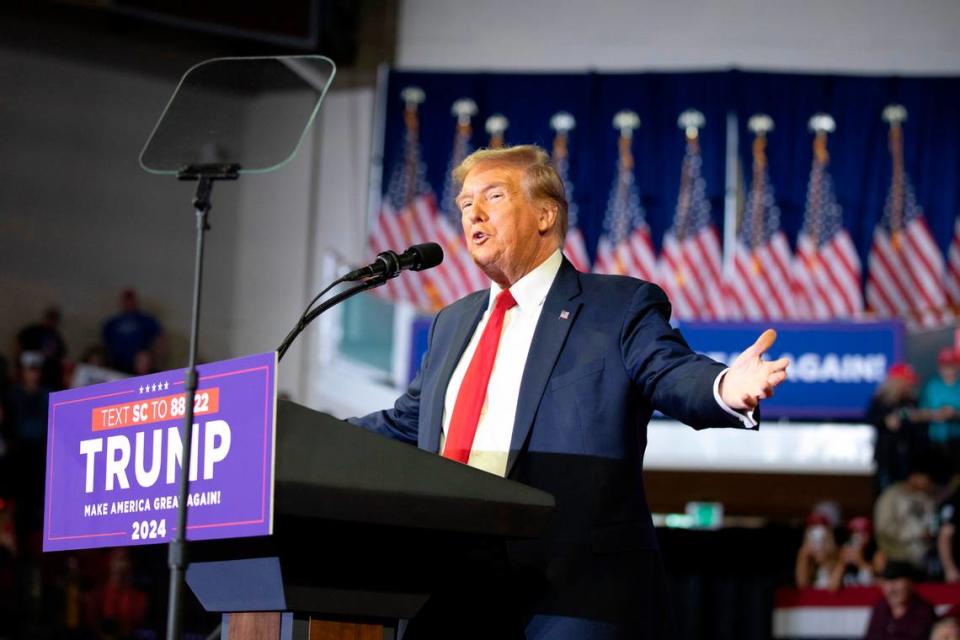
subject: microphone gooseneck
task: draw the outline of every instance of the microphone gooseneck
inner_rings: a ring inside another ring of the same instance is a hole
[[[443,251],[438,243],[425,243],[412,246],[401,254],[389,250],[378,254],[377,259],[369,265],[352,271],[334,281],[313,298],[294,327],[287,335],[278,348],[278,360],[282,358],[296,338],[312,320],[331,307],[356,294],[382,285],[405,270],[419,271],[435,267],[443,261]],[[314,308],[315,303],[338,284],[357,281],[361,283],[341,292]]]

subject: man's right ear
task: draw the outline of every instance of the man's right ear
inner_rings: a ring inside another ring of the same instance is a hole
[[[559,223],[559,207],[554,201],[545,200],[538,204],[538,229],[541,234],[545,234],[557,227]]]

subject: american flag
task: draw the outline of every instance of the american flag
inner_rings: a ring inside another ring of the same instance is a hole
[[[960,304],[960,215],[955,218],[953,237],[949,246],[947,260],[944,283],[946,297],[951,306],[951,311],[955,313]]]
[[[393,170],[387,191],[384,195],[379,214],[367,240],[371,250],[376,253],[388,250],[401,251],[413,244],[435,241],[441,237],[441,217],[438,212],[434,195],[426,179],[426,167],[420,156],[418,106],[425,98],[424,91],[415,87],[406,87],[401,94],[405,106],[404,119],[406,131],[402,151],[402,159]],[[453,292],[454,282],[448,270],[436,269],[404,274],[377,290],[377,294],[393,300],[408,302],[425,311],[435,310],[443,306],[445,300],[456,299]]]
[[[578,207],[573,198],[573,185],[569,179],[569,133],[575,126],[575,119],[571,114],[564,112],[557,112],[551,119],[550,125],[556,132],[553,143],[552,155],[553,163],[563,182],[568,204],[568,228],[564,245],[564,253],[576,269],[582,272],[588,272],[590,268],[589,259],[582,233],[577,226],[578,218]]]
[[[868,262],[869,272],[866,290],[866,300],[870,308],[880,316],[905,318],[912,326],[936,327],[950,316],[943,284],[945,268],[942,255],[930,232],[908,176],[904,167],[902,122],[906,119],[906,111],[901,105],[891,105],[884,109],[883,117],[889,124],[889,145],[892,161],[891,182],[881,219],[875,230]]]
[[[702,175],[702,159],[699,144],[699,130],[706,124],[703,114],[693,109],[682,113],[678,122],[685,133],[686,149],[682,164],[679,195],[672,225],[665,234],[658,269],[658,282],[665,290],[673,306],[675,316],[680,319],[721,319],[727,316],[723,299],[721,246],[718,232],[712,221],[710,203],[706,196],[706,182]]]
[[[631,111],[621,111],[614,117],[614,127],[620,131],[617,173],[611,190],[594,268],[597,273],[627,275],[651,280],[655,273],[656,260],[649,230],[633,175],[634,161],[631,150],[632,132],[641,124],[638,115]]]
[[[794,270],[799,316],[809,319],[853,318],[863,312],[863,300],[861,292],[861,264],[855,247],[848,233],[843,227],[843,213],[835,195],[828,167],[827,135],[835,130],[834,119],[826,114],[816,114],[810,121],[810,129],[814,131],[813,158],[808,184],[804,223],[798,238]]]
[[[945,287],[947,298],[954,311],[960,306],[960,215],[955,219],[954,230],[954,234],[948,252],[948,259],[945,277]]]
[[[445,213],[441,216],[439,242],[443,245],[445,257],[441,267],[445,266],[451,276],[454,299],[443,300],[444,304],[448,304],[472,292],[489,286],[489,281],[472,259],[468,250],[462,229],[461,216],[455,204],[457,186],[452,179],[453,170],[473,151],[470,141],[472,134],[472,118],[477,112],[477,106],[474,101],[468,98],[461,98],[453,103],[451,112],[456,118],[456,127],[454,141],[446,178],[441,208]]]
[[[763,114],[757,114],[748,120],[748,126],[755,135],[752,150],[753,160],[752,181],[734,252],[732,270],[726,287],[734,317],[753,319],[787,319],[797,317],[791,269],[793,258],[786,236],[780,228],[780,212],[775,202],[774,191],[769,179],[766,154],[767,133],[773,129],[772,119]]]

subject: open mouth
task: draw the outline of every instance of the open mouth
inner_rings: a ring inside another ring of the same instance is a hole
[[[487,240],[488,235],[481,231],[474,231],[471,237],[472,241],[476,244],[481,244]]]

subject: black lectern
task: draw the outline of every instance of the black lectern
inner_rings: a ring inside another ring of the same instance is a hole
[[[466,466],[369,432],[291,402],[278,401],[273,536],[194,543],[186,581],[207,611],[224,612],[224,634],[228,640],[346,638],[381,640],[384,626],[391,626],[397,618],[411,618],[435,590],[452,587],[448,558],[476,556],[477,551],[508,539],[536,537],[546,528],[555,503],[549,494]]]

